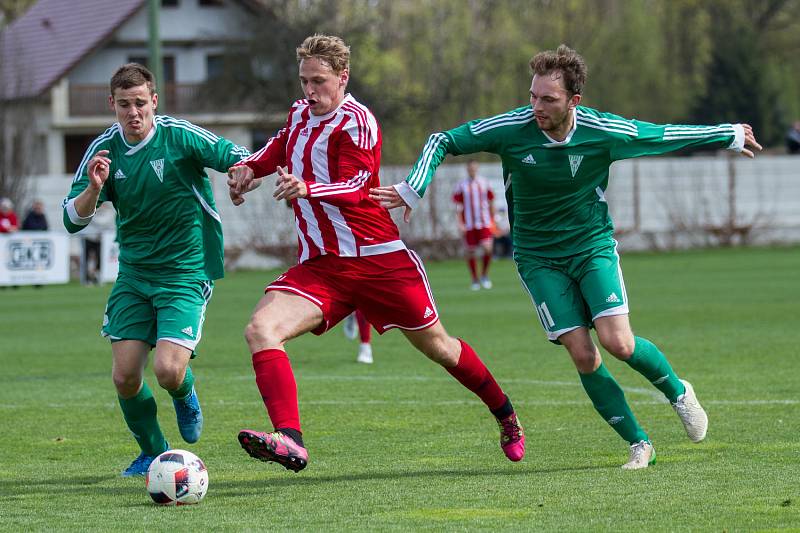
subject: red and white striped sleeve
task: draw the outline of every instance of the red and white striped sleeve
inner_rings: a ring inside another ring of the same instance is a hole
[[[286,154],[286,143],[293,109],[289,115],[286,126],[279,131],[276,135],[269,139],[264,147],[238,162],[235,166],[246,165],[252,169],[256,177],[263,177],[275,173],[278,166],[285,166],[287,157]]]
[[[460,204],[464,204],[464,196],[463,183],[459,182],[456,186],[453,193],[452,199],[454,203]]]
[[[337,206],[353,206],[369,198],[369,190],[373,175],[378,173],[380,162],[380,133],[374,117],[362,106],[353,105],[351,109],[347,109],[349,118],[342,128],[334,137],[328,147],[328,151],[334,151],[338,162],[336,170],[330,173],[335,179],[328,183],[308,183],[308,199],[316,199]]]

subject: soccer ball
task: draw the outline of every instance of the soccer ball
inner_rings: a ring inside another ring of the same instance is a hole
[[[192,453],[184,450],[175,449],[166,451],[155,458],[149,467],[146,477],[146,489],[155,503],[162,505],[183,505],[200,503],[207,491],[209,482],[207,470],[202,460]]]

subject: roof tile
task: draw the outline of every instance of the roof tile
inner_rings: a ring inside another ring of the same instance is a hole
[[[39,0],[35,5],[5,28],[0,36],[0,98],[9,99],[39,96],[66,74],[69,70],[107,38],[144,5],[145,0]]]

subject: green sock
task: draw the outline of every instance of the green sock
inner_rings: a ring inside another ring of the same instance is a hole
[[[136,396],[126,399],[118,397],[125,421],[143,452],[147,455],[158,455],[168,449],[166,441],[157,420],[157,406],[151,390],[144,381],[141,389]]]
[[[167,391],[173,399],[182,399],[189,395],[195,382],[192,371],[191,372],[191,367],[187,365],[184,379],[180,386],[176,389]]]
[[[602,362],[597,370],[590,374],[579,374],[583,386],[597,411],[622,438],[631,444],[644,440],[649,442],[649,438],[639,424],[626,401],[623,391]]]
[[[635,346],[633,354],[626,362],[634,369],[641,374],[666,396],[669,401],[674,403],[680,395],[685,392],[685,386],[680,381],[662,352],[649,340],[636,336],[635,341]]]

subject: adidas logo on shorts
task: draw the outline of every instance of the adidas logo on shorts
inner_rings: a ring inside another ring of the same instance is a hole
[[[424,318],[428,318],[433,315],[433,312],[431,308],[427,306],[424,314]]]
[[[187,327],[182,329],[181,332],[185,334],[192,337],[194,336],[193,330],[194,329],[190,326]]]
[[[617,296],[615,292],[613,292],[607,297],[606,302],[609,303],[613,303],[620,302],[620,300],[618,296]]]

